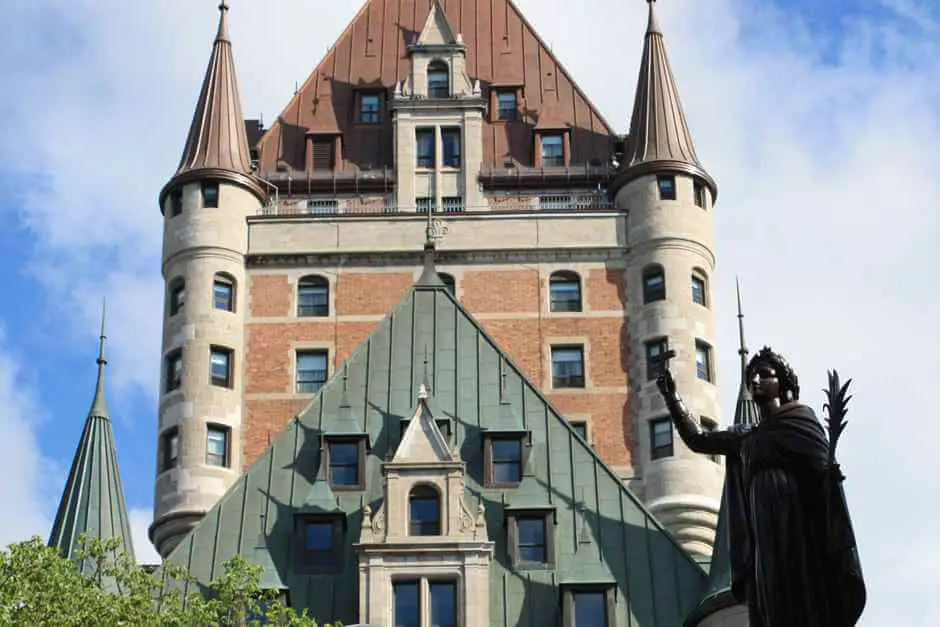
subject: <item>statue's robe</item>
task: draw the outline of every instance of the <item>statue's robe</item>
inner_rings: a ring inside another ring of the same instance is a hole
[[[726,431],[681,434],[691,449],[701,453],[727,455],[725,486],[728,510],[733,597],[749,607],[751,627],[851,627],[857,623],[865,603],[866,592],[838,467],[829,465],[829,447],[823,429],[810,408],[794,402],[786,404],[755,427],[735,427]]]

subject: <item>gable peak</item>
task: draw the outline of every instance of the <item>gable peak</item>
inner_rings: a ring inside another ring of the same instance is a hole
[[[458,461],[451,450],[447,441],[438,427],[433,413],[429,404],[429,395],[426,385],[422,383],[419,387],[416,407],[399,444],[391,463],[452,463]]]
[[[430,9],[423,28],[415,43],[416,46],[451,46],[463,44],[462,38],[460,34],[455,34],[447,19],[444,11],[438,0],[434,0],[431,4]]]

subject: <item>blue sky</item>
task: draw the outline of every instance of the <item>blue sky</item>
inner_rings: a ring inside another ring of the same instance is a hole
[[[940,12],[930,0],[854,0],[842,2],[731,0],[659,0],[660,21],[700,158],[720,184],[716,213],[718,349],[724,407],[732,408],[735,386],[733,276],[742,276],[750,348],[769,342],[789,356],[802,377],[806,400],[819,410],[826,368],[836,367],[855,379],[856,394],[842,453],[871,598],[863,625],[926,625],[932,583],[940,577],[940,542],[927,529],[940,513],[930,496],[940,490],[932,443],[940,436],[932,412],[940,307],[935,288],[940,186],[934,167],[940,160]],[[109,297],[109,397],[139,558],[153,554],[143,537],[151,511],[162,291],[159,267],[161,224],[155,197],[178,161],[215,30],[216,1],[35,0],[7,5],[0,23],[0,59],[11,98],[0,99],[0,159],[0,283],[8,297],[0,301],[0,489],[0,501],[21,514],[0,523],[0,544],[38,533],[45,537],[94,389],[97,323],[102,295]],[[359,8],[359,1],[268,0],[260,4],[234,0],[232,34],[245,114],[273,118]],[[593,0],[574,13],[569,0],[520,0],[516,2],[613,127],[626,131],[645,24],[645,2]]]

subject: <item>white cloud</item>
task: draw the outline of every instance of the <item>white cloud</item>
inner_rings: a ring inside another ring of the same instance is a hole
[[[44,412],[35,398],[35,387],[26,378],[14,356],[9,353],[4,329],[0,324],[0,431],[3,435],[0,439],[0,503],[4,503],[4,510],[16,514],[0,516],[0,548],[4,548],[11,543],[26,540],[36,533],[46,540],[52,527],[47,513],[52,499],[48,477],[57,475],[53,462],[43,457],[34,431]]]
[[[153,512],[151,508],[145,509],[133,509],[128,512],[132,539],[136,559],[139,564],[159,564],[163,561],[148,538],[148,529],[153,520]]]
[[[863,625],[925,624],[939,546],[921,529],[940,513],[929,496],[940,489],[940,479],[930,466],[940,429],[931,418],[940,308],[933,273],[940,263],[934,242],[940,232],[940,182],[932,169],[940,160],[940,28],[935,7],[921,0],[885,0],[867,5],[872,14],[844,9],[829,30],[756,0],[673,1],[657,3],[666,42],[701,159],[718,181],[716,309],[724,406],[731,409],[736,388],[733,276],[741,275],[751,349],[768,342],[788,355],[802,378],[805,399],[819,409],[827,367],[854,378],[855,397],[841,454],[871,596]],[[115,312],[112,330],[116,383],[156,394],[161,291],[159,275],[160,220],[154,197],[178,160],[214,30],[214,5],[177,0],[151,4],[95,0],[46,0],[14,4],[0,32],[9,80],[21,97],[0,102],[9,131],[0,140],[4,163],[24,175],[49,177],[30,193],[17,215],[36,235],[38,273],[57,302],[80,303],[83,315],[63,332],[85,338],[93,333],[99,295],[106,287]],[[245,113],[273,119],[359,7],[359,0],[329,3],[271,0],[264,3],[237,3],[232,10],[232,32]],[[645,3],[598,0],[582,11],[570,11],[570,0],[517,0],[518,5],[614,127],[626,131],[645,24]]]

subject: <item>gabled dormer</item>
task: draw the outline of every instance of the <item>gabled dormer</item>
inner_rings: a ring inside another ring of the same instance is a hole
[[[432,4],[423,28],[417,37],[409,44],[408,51],[412,61],[412,72],[401,95],[418,98],[443,99],[475,97],[480,98],[479,85],[475,87],[466,70],[466,58],[467,48],[460,34],[454,33],[439,2],[435,0]]]
[[[488,599],[489,576],[488,567],[495,545],[488,537],[482,502],[474,511],[465,501],[465,464],[440,431],[426,385],[422,384],[406,430],[392,459],[383,464],[384,487],[382,500],[374,512],[369,505],[364,507],[360,541],[355,547],[359,554],[360,619],[369,623],[392,624],[394,607],[427,603],[427,599],[447,607],[456,623],[468,627],[483,627],[491,623],[473,599]],[[393,597],[389,604],[388,590]]]

